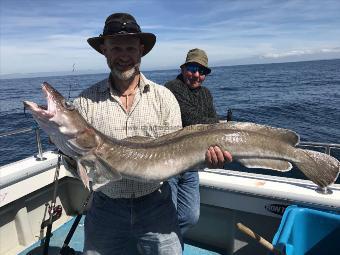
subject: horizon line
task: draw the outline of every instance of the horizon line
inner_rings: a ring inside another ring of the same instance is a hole
[[[0,80],[10,79],[33,78],[40,78],[58,76],[68,76],[77,75],[104,74],[109,72],[109,70],[105,71],[90,69],[85,70],[73,71],[48,71],[42,72],[20,73],[14,73],[0,74]],[[286,61],[280,62],[280,61],[264,63],[232,64],[228,64],[212,66],[210,68],[214,69],[215,68],[226,67],[243,66],[260,65],[283,64],[306,62],[329,61],[340,60],[340,58],[336,57],[336,58],[319,59],[311,60],[306,60]],[[168,69],[160,69],[146,70],[142,70],[142,72],[153,72],[170,71],[175,70],[181,68],[170,68]],[[45,74],[48,76],[39,76]],[[17,75],[19,77],[13,77]],[[23,77],[27,75],[29,77]]]

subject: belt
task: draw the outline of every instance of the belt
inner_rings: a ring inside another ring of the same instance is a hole
[[[124,201],[128,201],[132,200],[135,202],[137,202],[144,201],[153,197],[154,196],[163,192],[166,192],[171,189],[170,188],[169,184],[166,182],[164,182],[159,188],[152,192],[143,196],[138,197],[134,197],[134,193],[130,198],[111,198],[102,192],[101,191],[95,192],[100,196],[104,197],[106,199],[110,199]]]

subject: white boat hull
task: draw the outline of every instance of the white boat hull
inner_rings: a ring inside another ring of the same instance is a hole
[[[254,230],[265,238],[271,241],[277,229],[285,206],[295,204],[321,209],[340,211],[340,184],[331,185],[332,194],[323,195],[315,191],[317,187],[310,181],[224,170],[208,170],[200,173],[201,195],[201,213],[199,223],[186,234],[185,238],[189,241],[216,248],[228,254],[253,254],[255,248],[258,254],[262,252],[260,246],[238,231],[235,226],[237,222],[241,222]],[[33,157],[4,166],[0,168],[0,254],[16,254],[40,239],[45,235],[40,229],[40,224],[49,216],[44,217],[46,207],[45,204],[51,201],[53,193],[53,183],[57,158],[55,153],[50,152],[43,154],[47,159],[43,161],[38,161]],[[53,229],[56,229],[82,210],[82,206],[88,194],[79,180],[75,179],[65,168],[60,167],[57,204],[63,206],[63,215],[53,223]]]

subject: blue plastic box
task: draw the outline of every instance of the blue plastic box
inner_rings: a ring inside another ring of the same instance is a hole
[[[273,245],[278,248],[286,252],[287,255],[304,255],[302,254],[311,255],[340,255],[340,214],[322,211],[295,206],[287,207],[283,216],[278,230],[273,239]]]

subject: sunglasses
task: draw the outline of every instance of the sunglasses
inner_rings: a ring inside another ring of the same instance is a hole
[[[207,70],[203,67],[195,64],[189,64],[185,66],[186,70],[191,72],[192,73],[196,73],[198,71],[200,75],[205,75],[207,74]]]
[[[103,35],[110,35],[114,34],[127,32],[128,33],[137,33],[141,32],[141,30],[138,24],[134,22],[123,22],[114,21],[107,23],[104,28]]]

